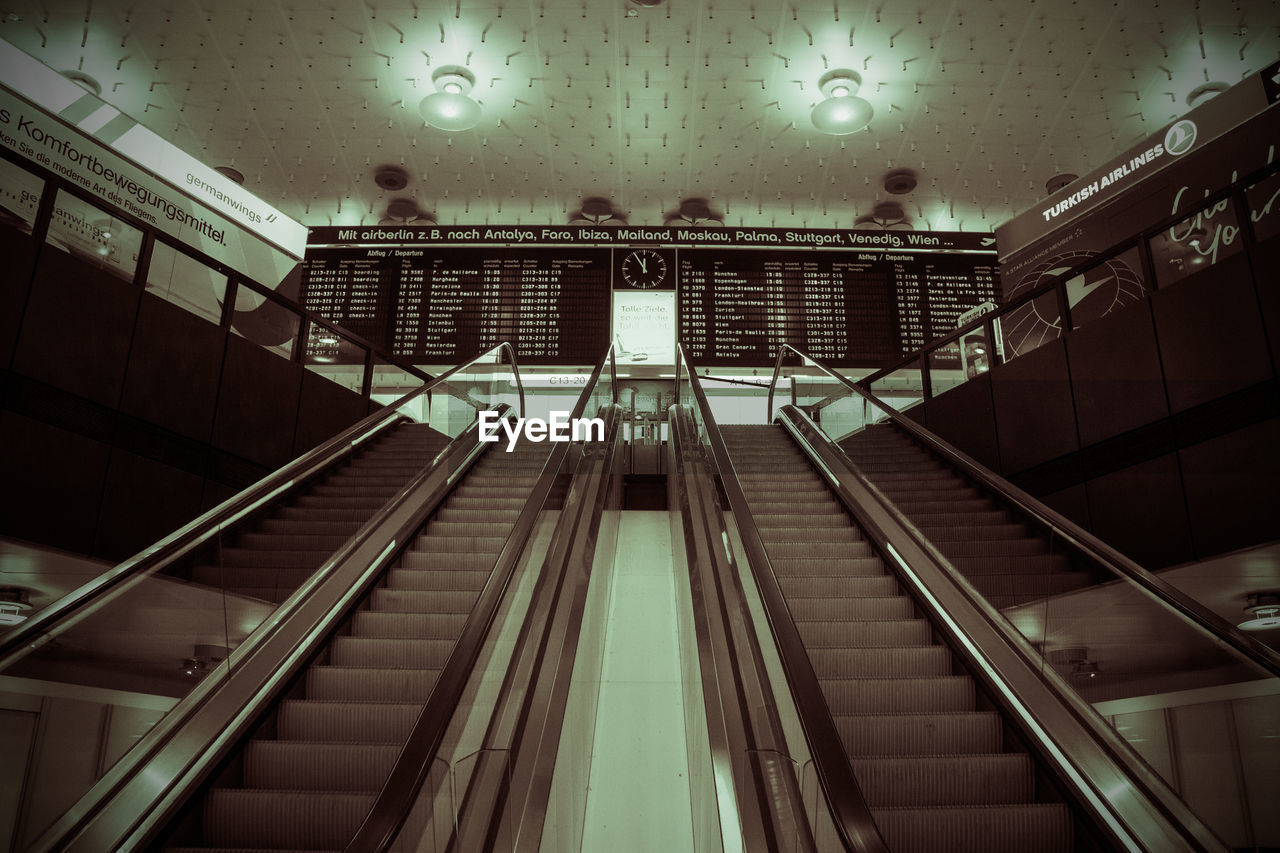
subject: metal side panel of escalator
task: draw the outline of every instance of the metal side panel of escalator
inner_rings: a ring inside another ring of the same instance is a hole
[[[1001,716],[984,702],[979,690],[901,588],[883,560],[785,432],[777,426],[725,426],[720,428],[791,614],[802,637],[856,777],[886,843],[894,851],[1069,851],[1077,848],[1070,809],[1041,781],[1032,757],[1009,736]]]
[[[164,850],[217,850],[270,849],[341,850],[347,845],[374,803],[496,563],[505,542],[547,458],[549,445],[521,443],[511,453],[491,450],[483,455],[443,502],[414,539],[256,729],[198,802],[190,805]]]

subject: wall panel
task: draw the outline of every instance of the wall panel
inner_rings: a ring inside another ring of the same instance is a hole
[[[1074,451],[1079,447],[1064,344],[1059,340],[1048,343],[1002,366],[991,374],[992,391],[1002,470],[1006,475],[1024,470]]]
[[[135,286],[100,269],[95,269],[63,252],[45,247],[36,270],[13,364],[15,371],[112,408],[118,405],[140,292]]]
[[[1151,301],[1171,409],[1178,412],[1272,377],[1273,369],[1246,256],[1239,255],[1154,294]]]
[[[226,336],[225,331],[176,305],[149,294],[143,294],[121,402],[122,410],[141,419],[194,439],[207,442],[211,436]]]
[[[213,433],[213,444],[218,448],[272,469],[280,466],[290,458],[301,380],[301,366],[261,348],[245,339],[232,335],[228,337]]]

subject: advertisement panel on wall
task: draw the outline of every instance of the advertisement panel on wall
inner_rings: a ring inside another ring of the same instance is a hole
[[[294,268],[304,252],[306,230],[217,173],[188,157],[62,76],[0,40],[0,66],[5,68],[4,86],[0,86],[0,144],[22,158],[62,177],[114,208],[119,209],[265,285],[274,286]],[[128,159],[101,138],[104,134],[124,143],[142,163]],[[157,175],[157,166],[172,173],[163,179]]]
[[[1172,123],[1101,168],[1083,176],[1038,205],[998,227],[995,232],[1001,263],[1002,293],[1007,300],[1035,287],[1038,283],[1109,249],[1179,212],[1192,213],[1205,197],[1274,161],[1280,146],[1280,109],[1266,83],[1277,75],[1278,63],[1250,77]],[[1199,222],[1209,233],[1202,242],[1195,226],[1183,229],[1182,238],[1193,239],[1208,253],[1215,244],[1219,253],[1227,236],[1224,216],[1215,223]],[[1124,268],[1116,271],[1117,276],[1141,275],[1141,270]]]

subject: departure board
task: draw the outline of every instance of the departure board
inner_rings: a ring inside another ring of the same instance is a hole
[[[316,249],[308,251],[304,289],[304,305],[403,358],[419,364],[454,364],[507,340],[515,345],[522,364],[583,364],[596,362],[609,341],[610,291],[610,250],[467,248],[432,249],[352,246],[333,249]]]
[[[674,334],[697,364],[749,367],[771,367],[781,340],[837,367],[878,368],[953,330],[961,313],[997,298],[996,258],[990,234],[962,232],[894,232],[824,229],[727,229],[451,226],[434,225],[313,228],[304,266],[304,305],[377,346],[420,365],[455,364],[503,341],[515,343],[521,363],[544,365],[593,365],[613,339],[624,357],[656,367],[672,359],[672,341],[638,339],[641,323],[613,324],[614,317],[636,318],[636,311],[656,308],[636,295],[675,290],[674,331],[646,334]],[[362,357],[359,349],[322,330],[309,336],[307,352],[335,362]]]
[[[756,366],[772,366],[778,341],[785,341],[819,359],[838,366],[876,367],[921,348],[926,342],[954,328],[961,312],[994,298],[997,280],[994,258],[989,255],[927,253],[742,251],[680,252],[679,328],[681,338],[694,361]]]

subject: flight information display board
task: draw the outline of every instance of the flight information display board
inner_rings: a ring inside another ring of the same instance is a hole
[[[303,305],[376,345],[420,365],[455,364],[507,339],[515,344],[522,364],[593,365],[612,338],[638,362],[665,364],[674,350],[658,341],[636,341],[634,328],[613,327],[613,317],[635,315],[641,292],[675,291],[675,334],[696,364],[768,368],[782,340],[836,367],[876,368],[892,362],[954,328],[961,313],[997,298],[997,269],[992,237],[968,232],[880,232],[794,229],[494,228],[447,226],[314,228],[304,264]],[[327,345],[326,360],[342,361],[343,349],[331,336],[312,336],[308,349]]]
[[[744,251],[680,252],[679,321],[680,337],[693,361],[756,366],[772,366],[779,340],[789,343],[814,357],[837,366],[876,367],[919,349],[931,339],[955,328],[959,314],[994,297],[998,280],[993,256],[918,252],[816,252]]]
[[[446,251],[409,247],[351,247],[309,249],[304,269],[303,305],[395,354],[418,364],[456,364],[504,341],[512,341],[523,364],[583,364],[596,362],[609,341],[610,289],[610,250],[558,249],[451,248]]]

